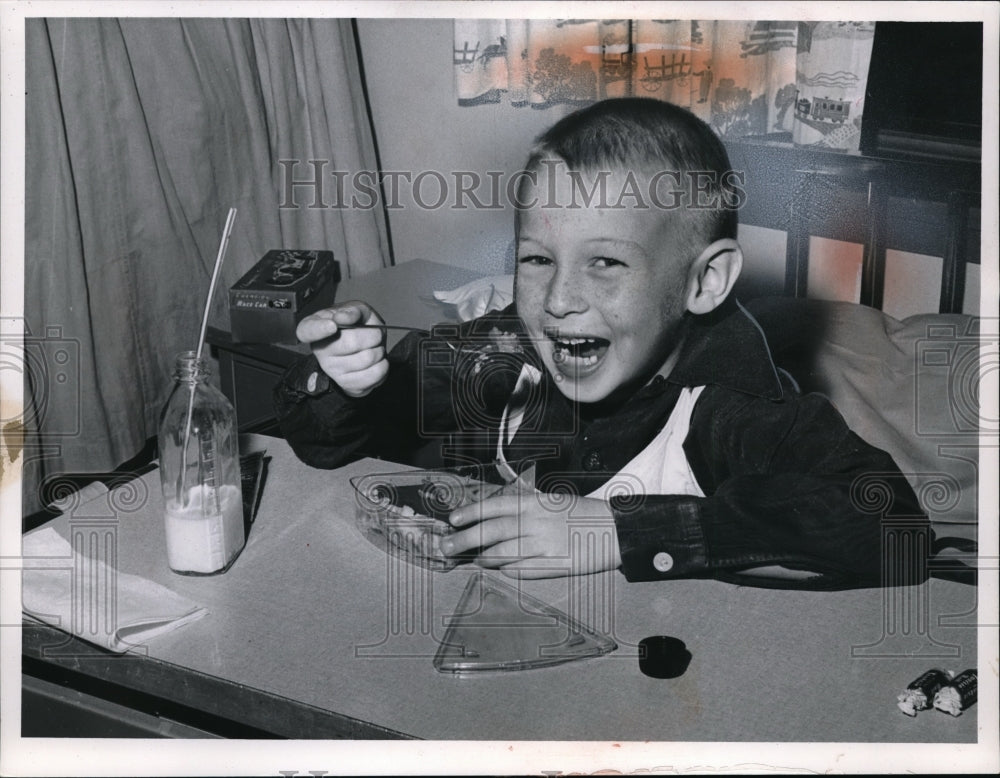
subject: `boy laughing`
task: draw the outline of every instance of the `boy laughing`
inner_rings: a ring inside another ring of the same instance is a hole
[[[626,98],[602,101],[562,119],[543,135],[530,153],[517,197],[515,304],[464,325],[456,337],[409,335],[387,356],[379,329],[339,329],[339,325],[383,323],[365,302],[347,302],[302,320],[297,334],[314,352],[288,372],[276,391],[276,408],[286,437],[300,458],[317,467],[337,467],[363,455],[416,462],[429,441],[458,461],[536,461],[536,495],[493,497],[450,514],[454,532],[440,544],[445,554],[474,555],[478,564],[527,578],[621,569],[628,581],[704,577],[761,585],[830,588],[889,584],[884,567],[881,520],[854,503],[851,490],[858,478],[876,476],[892,492],[893,511],[926,528],[926,518],[891,458],[856,436],[824,397],[799,394],[793,380],[775,367],[760,326],[729,294],[743,267],[735,213],[744,195],[721,142],[706,124],[681,108],[653,99]],[[908,581],[926,574],[920,543],[906,560],[894,559],[891,570],[905,566]]]

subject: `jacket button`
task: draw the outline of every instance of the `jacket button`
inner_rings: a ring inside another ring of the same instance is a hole
[[[672,569],[674,565],[674,561],[671,555],[666,552],[658,552],[653,559],[653,565],[656,570],[662,573],[666,573]]]
[[[589,451],[584,455],[583,462],[583,466],[584,470],[590,472],[600,470],[603,468],[603,462],[599,451],[595,449]]]
[[[308,377],[306,385],[306,391],[311,394],[316,392],[319,377],[318,372],[314,371]]]

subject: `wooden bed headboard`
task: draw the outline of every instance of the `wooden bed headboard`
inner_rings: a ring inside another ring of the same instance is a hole
[[[978,160],[956,159],[878,157],[798,147],[769,137],[726,141],[733,169],[746,173],[747,200],[740,212],[740,222],[787,232],[784,293],[789,296],[806,297],[811,235],[862,244],[863,252],[860,303],[882,310],[886,271],[886,249],[894,249],[943,258],[939,313],[962,313],[967,264],[980,262],[976,211],[981,205],[981,167]]]

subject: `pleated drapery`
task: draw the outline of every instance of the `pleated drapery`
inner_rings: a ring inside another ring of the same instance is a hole
[[[377,170],[351,24],[348,20],[146,19],[33,19],[26,20],[25,369],[32,405],[25,413],[24,513],[41,508],[40,482],[56,473],[105,471],[134,456],[156,432],[158,414],[169,390],[175,354],[195,347],[210,276],[228,208],[239,209],[210,323],[227,326],[226,290],[270,248],[332,249],[345,275],[354,275],[390,264],[384,213],[379,209],[312,208],[314,195],[298,186],[288,198],[289,170],[298,181],[312,178],[309,160],[324,160],[328,170]]]

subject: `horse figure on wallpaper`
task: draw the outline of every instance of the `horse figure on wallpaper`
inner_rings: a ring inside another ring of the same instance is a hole
[[[485,47],[478,58],[484,72],[493,58],[506,57],[507,53],[506,42],[506,36],[499,36],[499,42]]]

